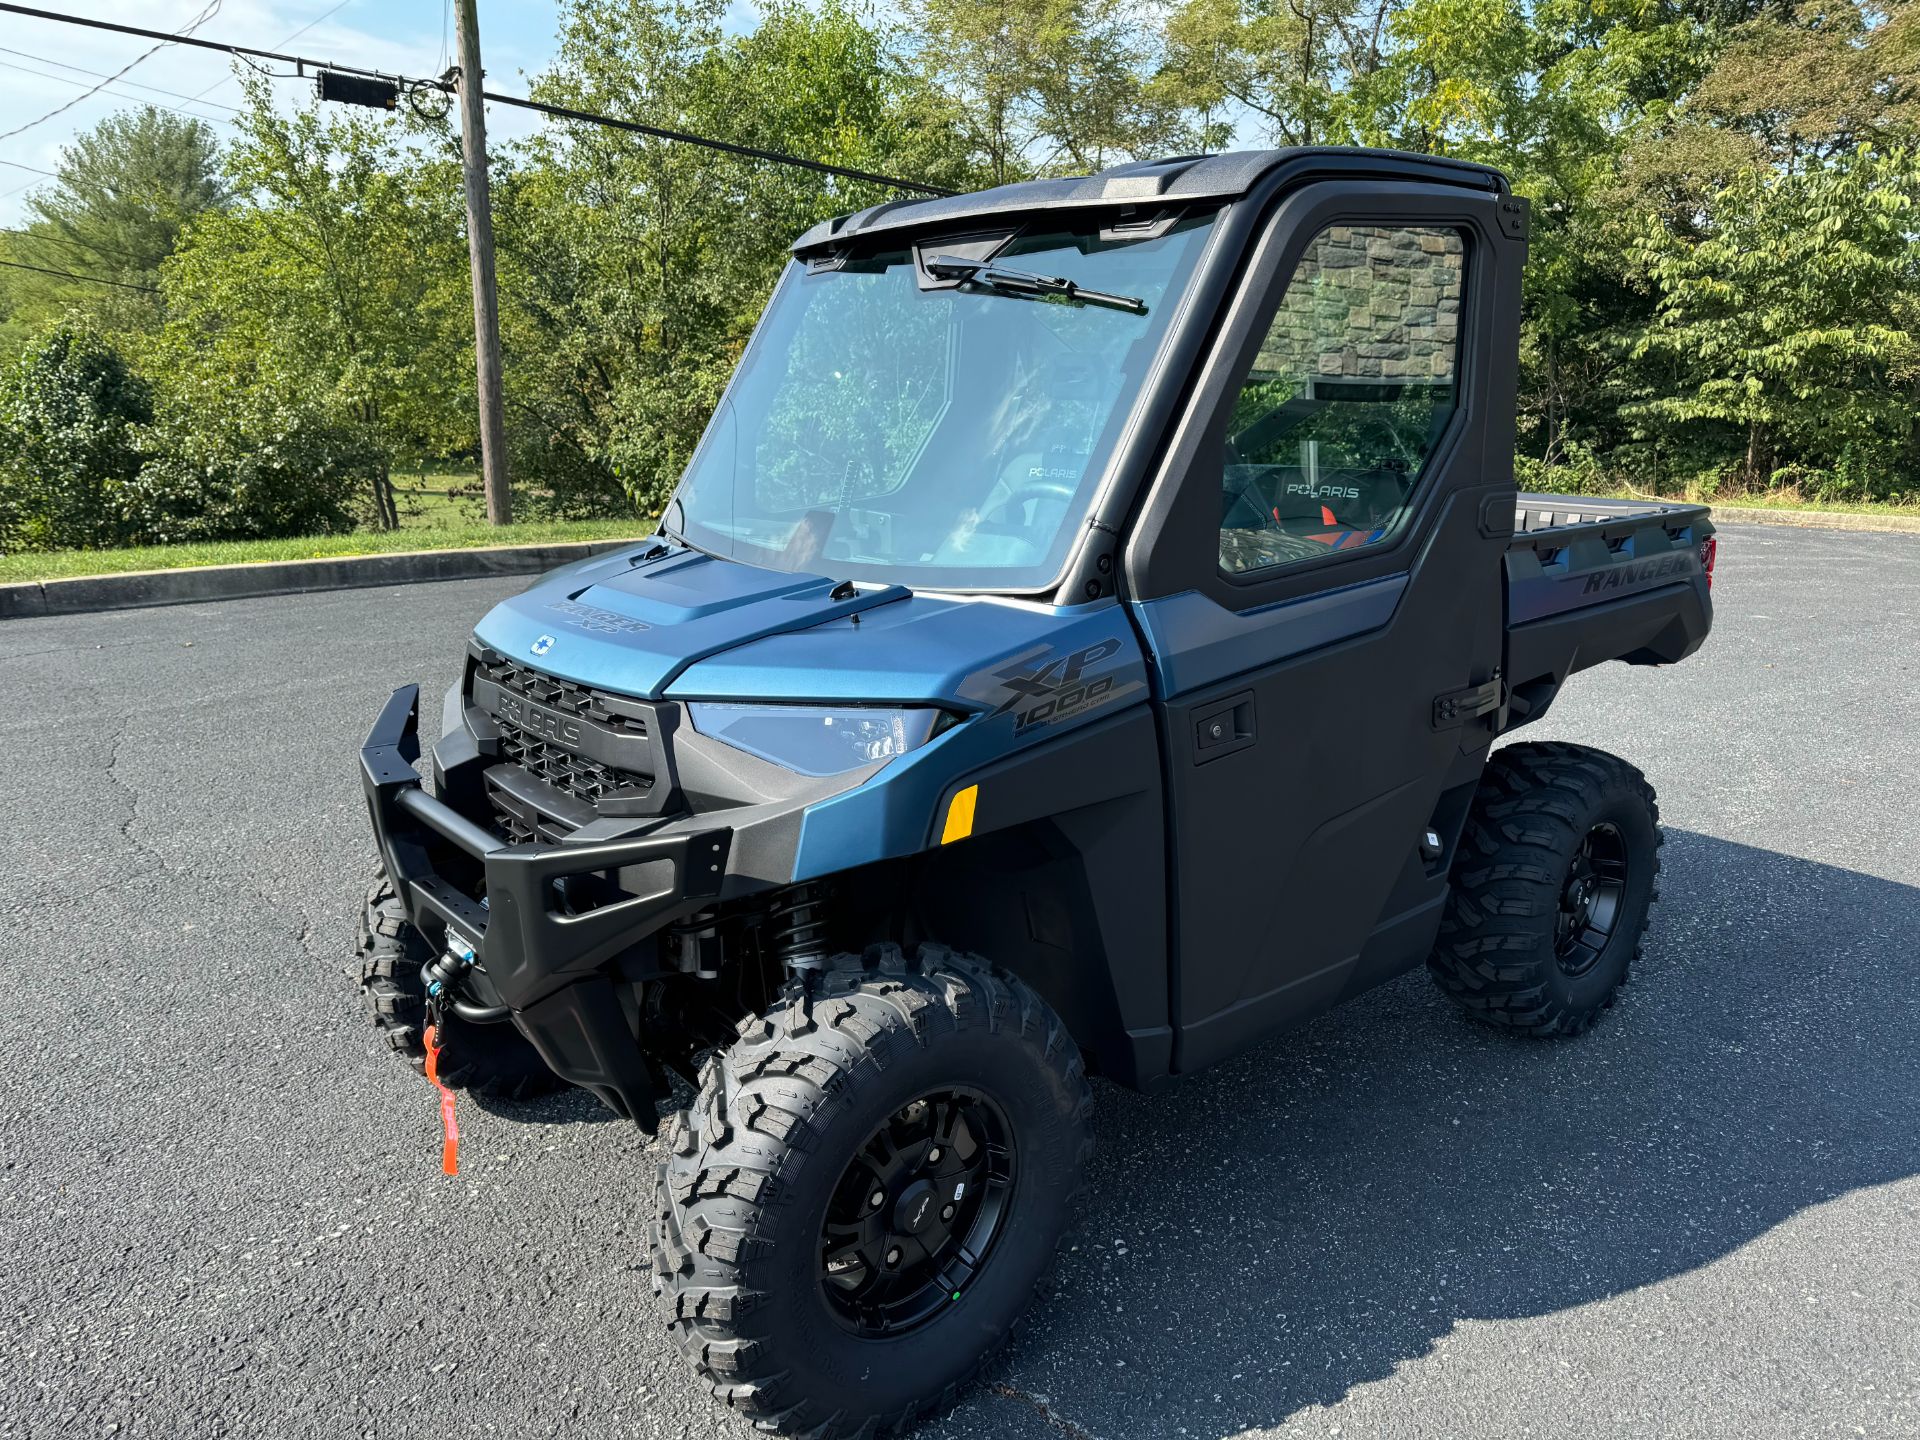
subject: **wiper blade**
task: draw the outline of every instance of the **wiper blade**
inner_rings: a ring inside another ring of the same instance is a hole
[[[1069,300],[1118,309],[1137,314],[1145,314],[1148,308],[1144,299],[1090,289],[1063,277],[1053,277],[998,265],[993,262],[949,255],[928,257],[923,263],[928,272],[946,278],[958,277],[964,283],[983,285],[1006,293],[1042,296],[1058,296]]]

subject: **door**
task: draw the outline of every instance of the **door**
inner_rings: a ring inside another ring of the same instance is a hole
[[[1437,928],[1449,853],[1489,743],[1504,625],[1502,560],[1511,522],[1512,396],[1521,242],[1502,233],[1494,195],[1449,187],[1323,182],[1277,206],[1150,495],[1127,557],[1135,614],[1155,659],[1173,860],[1172,985],[1176,1069],[1195,1069],[1421,960]]]

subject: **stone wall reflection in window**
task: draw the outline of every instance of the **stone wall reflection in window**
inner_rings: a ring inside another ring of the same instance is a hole
[[[1457,366],[1465,256],[1461,235],[1452,229],[1340,225],[1319,232],[1303,257],[1236,401],[1221,458],[1220,567],[1234,574],[1376,544],[1390,536],[1412,503],[1422,472],[1457,404]]]

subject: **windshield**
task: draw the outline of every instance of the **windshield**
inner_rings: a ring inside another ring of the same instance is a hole
[[[886,251],[812,273],[795,264],[784,278],[666,514],[667,527],[703,549],[771,568],[952,589],[1035,589],[1054,581],[1093,498],[1208,233],[1211,215],[1189,217],[1155,239],[1103,240],[1096,228],[1024,234],[993,254],[994,266],[1139,302],[1139,310],[1086,301],[1053,288],[1018,288],[988,267],[941,267],[938,262],[966,239],[922,242],[923,282],[912,249]]]

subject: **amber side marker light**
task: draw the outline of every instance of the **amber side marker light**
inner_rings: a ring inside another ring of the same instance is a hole
[[[940,844],[945,844],[967,838],[972,834],[978,790],[978,785],[969,785],[955,794],[949,805]]]

